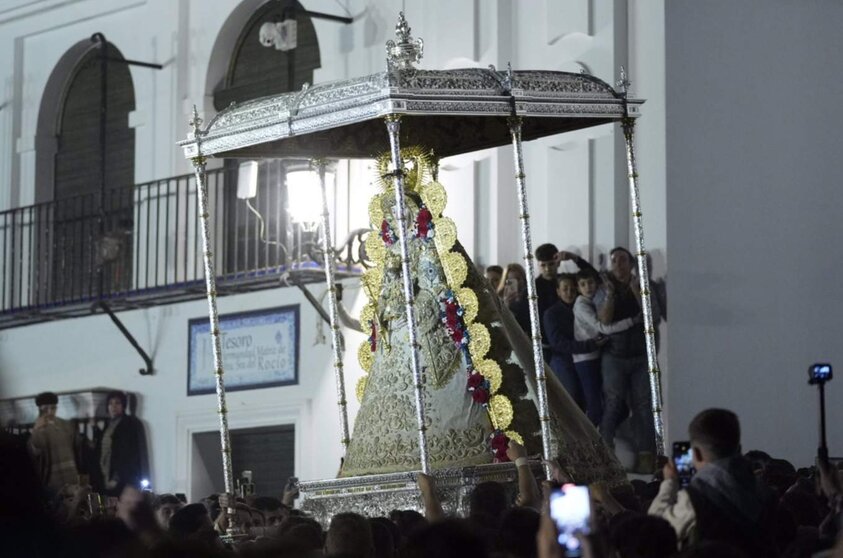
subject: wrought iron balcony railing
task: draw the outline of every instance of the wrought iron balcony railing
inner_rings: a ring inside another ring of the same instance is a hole
[[[184,175],[119,189],[107,189],[102,197],[99,192],[0,212],[0,329],[60,318],[87,315],[94,304],[104,301],[116,310],[165,304],[205,296],[195,176]],[[267,161],[260,164],[258,196],[251,201],[251,207],[236,197],[237,168],[225,168],[209,171],[208,180],[213,226],[211,237],[218,274],[218,289],[221,294],[283,286],[281,279],[293,272],[297,283],[323,280],[324,255],[319,247],[319,230],[309,231],[289,222],[281,161]],[[336,250],[338,272],[343,276],[361,272],[363,230],[351,232],[342,247]]]

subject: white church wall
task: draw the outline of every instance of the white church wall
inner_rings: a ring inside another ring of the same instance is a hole
[[[807,385],[807,366],[816,361],[843,363],[840,316],[843,312],[840,283],[843,192],[839,186],[843,165],[840,155],[839,93],[843,88],[843,60],[831,54],[843,51],[843,4],[831,1],[800,3],[775,0],[736,3],[718,0],[703,3],[690,1],[668,2],[666,11],[667,91],[667,226],[671,250],[669,296],[671,384],[666,396],[675,438],[685,438],[688,421],[702,408],[716,406],[734,409],[742,419],[744,449],[762,449],[804,467],[812,462],[817,446],[817,389]],[[843,412],[841,382],[834,379],[827,389],[830,454],[843,455]]]
[[[215,395],[187,396],[187,320],[207,316],[207,304],[203,301],[192,302],[119,313],[120,318],[154,360],[155,375],[142,377],[138,372],[143,362],[107,317],[102,315],[0,331],[0,380],[4,396],[11,397],[33,394],[43,390],[66,391],[98,387],[120,388],[138,394],[138,414],[145,422],[150,440],[151,480],[159,491],[188,491],[190,433],[218,429]],[[220,298],[218,305],[222,314],[294,304],[300,305],[299,385],[227,393],[231,429],[295,423],[297,440],[296,473],[303,479],[325,478],[335,474],[342,454],[333,370],[330,366],[330,346],[324,342],[315,344],[318,317],[298,290],[288,288]],[[347,345],[355,350],[346,359],[346,387],[351,400],[360,373],[353,356],[364,335],[346,331]],[[355,291],[350,289],[347,305],[354,307]],[[324,289],[319,285],[310,288],[318,298]],[[352,420],[356,409],[356,399],[350,404]],[[323,331],[329,344],[329,329],[324,325]]]
[[[164,64],[164,70],[131,68],[138,108],[128,118],[136,133],[136,182],[141,182],[191,172],[174,143],[185,136],[193,103],[207,122],[214,114],[210,95],[229,58],[226,48],[260,0],[218,0],[211,9],[201,0],[87,0],[40,11],[38,2],[27,2],[0,17],[0,79],[6,96],[0,100],[0,208],[30,204],[34,198],[35,132],[42,91],[57,61],[68,48],[99,30],[128,58]],[[155,359],[157,373],[150,378],[137,375],[140,359],[106,317],[97,316],[0,331],[0,390],[8,397],[99,386],[118,387],[140,394],[140,412],[152,440],[153,484],[160,490],[189,491],[191,471],[201,472],[201,464],[192,463],[190,433],[216,429],[216,408],[213,396],[186,396],[187,320],[207,313],[204,300],[120,313],[120,317]],[[598,77],[612,83],[618,72],[615,36],[617,1],[589,0],[560,4],[546,0],[531,0],[531,9],[523,9],[525,2],[458,0],[435,2],[409,0],[405,10],[414,35],[426,40],[423,68],[496,65],[501,70],[510,60],[516,69],[561,69],[578,71],[582,63]],[[593,259],[618,243],[628,244],[627,207],[625,181],[618,195],[615,167],[621,164],[613,127],[603,126],[575,134],[524,144],[535,246],[549,239]],[[294,288],[273,290],[220,298],[220,312],[227,313],[291,304],[301,304],[300,385],[229,393],[232,428],[262,426],[275,419],[298,424],[296,472],[303,479],[334,476],[341,453],[334,380],[328,345],[311,346],[318,317]],[[447,213],[457,221],[460,237],[478,264],[520,261],[517,207],[510,146],[444,160],[441,179],[450,192]],[[392,37],[396,15],[402,4],[397,0],[352,0],[343,4],[358,19],[350,26],[315,20],[323,66],[314,73],[316,83],[384,70],[384,42]],[[375,187],[366,161],[348,163],[338,200],[348,200],[348,210],[336,219],[351,229],[365,225],[367,200]],[[353,395],[360,369],[356,362],[356,348],[366,337],[346,330],[346,387],[352,424],[358,405]],[[341,6],[332,0],[302,0],[307,9],[339,14]],[[345,304],[359,312],[365,299],[355,287],[348,287]],[[652,150],[642,147],[640,161],[657,169]],[[654,233],[649,246],[664,247],[664,233]],[[645,111],[658,109],[648,102]]]

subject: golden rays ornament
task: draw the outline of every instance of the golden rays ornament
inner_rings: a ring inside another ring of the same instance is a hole
[[[512,423],[513,417],[513,408],[508,398],[503,395],[494,395],[489,402],[489,412],[494,418],[495,425],[498,429],[505,430]]]
[[[441,264],[449,286],[453,289],[457,289],[462,286],[466,279],[468,270],[466,261],[462,254],[455,252],[450,252],[442,256],[440,255]]]
[[[491,344],[490,334],[486,326],[481,323],[475,323],[468,327],[469,339],[469,350],[473,360],[480,360],[484,358],[489,351]]]
[[[369,372],[371,370],[374,360],[374,354],[371,350],[370,342],[366,339],[358,348],[358,361],[361,367],[365,372]]]
[[[477,296],[472,289],[466,287],[456,290],[456,297],[459,304],[463,309],[464,313],[463,318],[465,324],[468,325],[472,324],[475,320],[479,311],[479,304]]]
[[[447,194],[445,188],[441,183],[435,181],[427,184],[422,188],[420,193],[422,201],[427,207],[435,219],[442,214],[447,203]]]
[[[452,219],[444,217],[432,220],[435,232],[434,239],[437,251],[441,254],[448,253],[455,244],[457,239],[457,231],[456,226]]]

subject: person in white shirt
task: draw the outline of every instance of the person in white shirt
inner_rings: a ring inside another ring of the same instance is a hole
[[[604,324],[599,321],[596,308],[593,299],[597,291],[599,276],[595,270],[586,268],[577,273],[577,287],[580,295],[574,303],[574,336],[577,341],[586,341],[591,340],[602,341],[605,336],[625,330],[633,326],[636,322],[636,318],[626,318],[610,324]],[[600,349],[589,353],[577,353],[572,355],[576,372],[583,390],[587,415],[594,425],[600,424],[603,409],[602,400],[602,386],[600,364]]]

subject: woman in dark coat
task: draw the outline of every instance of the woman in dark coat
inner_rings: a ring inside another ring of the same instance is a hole
[[[133,416],[125,414],[127,403],[126,393],[118,391],[108,393],[107,406],[110,419],[98,442],[97,447],[105,494],[119,496],[126,485],[137,487],[145,477],[146,451],[146,440],[144,428],[140,420]]]

